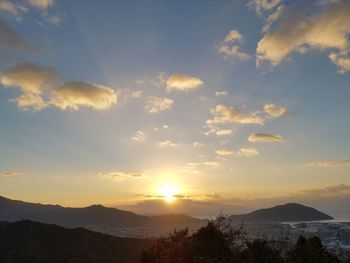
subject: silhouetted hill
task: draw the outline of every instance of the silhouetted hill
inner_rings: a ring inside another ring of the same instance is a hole
[[[313,208],[305,206],[300,204],[294,203],[287,203],[289,204],[280,205],[269,208],[264,209],[260,209],[247,214],[237,215],[233,215],[229,218],[234,221],[267,221],[282,222],[305,221],[311,221],[330,220],[334,218]]]
[[[98,233],[81,228],[73,229],[68,229],[55,225],[51,225],[28,221],[22,221],[14,223],[8,223],[4,222],[0,223],[0,262],[5,263],[15,262],[18,263],[48,263],[59,263],[63,262],[76,263],[91,263],[95,262],[102,263],[112,263],[121,262],[129,263],[138,262],[141,254],[143,250],[149,248],[153,242],[151,239],[120,238]]]
[[[183,215],[151,216],[145,216],[134,214],[134,213],[113,208],[108,208],[101,205],[94,205],[83,208],[68,208],[56,205],[49,205],[37,204],[13,200],[2,197],[0,197],[0,221],[4,221],[13,222],[21,220],[29,220],[60,225],[68,227],[86,227],[90,226],[113,227],[131,227],[136,226],[140,227],[144,226],[146,227],[150,226],[155,227],[169,226],[183,224],[189,224],[200,223],[202,220]]]

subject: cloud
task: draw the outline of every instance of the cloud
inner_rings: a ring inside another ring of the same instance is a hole
[[[214,133],[218,136],[228,136],[232,134],[234,132],[230,129],[221,129],[219,130],[218,130]]]
[[[149,96],[147,102],[145,109],[150,113],[157,113],[165,110],[170,109],[173,104],[173,100],[169,98],[164,98],[152,96]]]
[[[212,167],[216,167],[220,164],[218,162],[214,161],[206,161],[202,163],[206,166]]]
[[[350,160],[337,160],[335,161],[324,161],[309,163],[305,165],[308,166],[315,167],[328,168],[340,167],[349,166],[350,164]]]
[[[222,105],[217,105],[216,108],[211,110],[211,112],[214,116],[214,118],[206,121],[206,124],[209,126],[219,124],[231,123],[248,124],[258,124],[263,125],[264,121],[261,117],[256,114],[258,113],[252,113],[246,114],[241,112],[237,109],[230,107],[229,107]]]
[[[21,93],[19,97],[13,99],[17,104],[20,109],[24,109],[41,110],[50,105],[55,106],[63,110],[70,108],[78,110],[80,106],[85,106],[100,110],[108,108],[117,103],[117,96],[114,91],[114,90],[108,87],[96,84],[91,84],[80,81],[70,81],[58,86],[58,82],[60,78],[56,70],[25,62],[19,62],[11,68],[4,70],[0,77],[0,82],[5,88],[16,87],[20,89]]]
[[[259,14],[263,11],[266,10],[270,10],[274,8],[280,4],[281,2],[281,0],[251,0],[249,3],[250,6],[254,6],[257,14]]]
[[[109,109],[112,105],[117,103],[117,96],[113,89],[109,87],[97,84],[91,84],[80,81],[70,81],[56,88],[52,92],[53,94],[50,100],[50,104],[54,105],[59,108],[63,110],[70,108],[74,110],[78,110],[80,106],[85,106],[93,108],[98,110]]]
[[[54,0],[28,0],[28,1],[32,6],[41,10],[44,10],[48,8],[54,4]]]
[[[334,3],[326,5],[320,12],[316,14],[311,12],[304,6],[285,7],[283,14],[272,20],[276,25],[272,29],[268,26],[265,34],[258,44],[256,52],[256,61],[258,66],[265,61],[269,62],[274,66],[279,64],[293,53],[298,52],[304,53],[310,50],[317,50],[325,52],[330,51],[329,57],[331,61],[337,65],[340,73],[346,72],[350,70],[349,53],[349,41],[348,36],[350,32],[350,1],[339,1]],[[321,8],[315,8],[316,11]]]
[[[146,135],[145,133],[141,131],[137,131],[132,137],[131,139],[134,141],[140,142],[144,142],[146,139]]]
[[[180,146],[182,144],[178,144],[173,142],[169,140],[162,140],[164,141],[159,141],[157,144],[158,146],[163,147],[171,147],[175,148]]]
[[[219,46],[218,49],[218,53],[224,55],[225,58],[236,58],[240,60],[241,61],[245,61],[250,59],[251,57],[250,55],[241,51],[240,52],[240,48],[238,44],[244,42],[244,37],[236,30],[231,30],[227,35],[224,40]]]
[[[340,184],[338,185],[332,186],[316,189],[311,189],[299,191],[298,193],[305,195],[314,195],[325,196],[323,195],[330,196],[341,195],[345,193],[350,193],[350,185]]]
[[[0,45],[5,46],[5,47],[17,50],[34,51],[35,49],[31,42],[25,39],[16,33],[4,20],[0,19]]]
[[[288,109],[284,107],[279,107],[273,104],[268,104],[264,105],[264,111],[271,116],[271,117],[276,118],[286,115],[288,113]]]
[[[232,151],[228,149],[220,149],[215,152],[218,156],[226,157],[224,156],[229,156],[233,154],[233,151]]]
[[[206,144],[199,142],[195,141],[195,143],[194,141],[192,145],[195,147],[205,146],[204,145]]]
[[[169,129],[169,125],[164,124],[160,127],[157,127],[153,128],[153,131],[158,132],[162,130],[166,130]]]
[[[140,98],[142,94],[142,90],[137,90],[139,91],[133,91],[131,94],[131,98]]]
[[[227,96],[228,92],[227,94],[227,91],[217,91],[216,90],[215,95],[219,97],[220,96]]]
[[[115,181],[123,181],[133,179],[143,179],[147,178],[146,176],[141,173],[131,172],[114,171],[112,172],[100,172],[99,175],[100,176],[103,178],[109,179]]]
[[[253,147],[244,147],[246,148],[242,148],[238,150],[237,155],[248,157],[250,157],[257,156],[259,153],[257,149]]]
[[[15,177],[21,175],[22,175],[22,173],[11,171],[6,172],[0,173],[0,176],[7,177]]]
[[[255,133],[257,134],[253,134],[248,137],[248,141],[256,143],[259,142],[276,142],[280,143],[284,141],[283,137],[279,135],[273,135],[262,133]]]
[[[40,110],[46,107],[47,104],[42,97],[44,93],[54,88],[55,82],[59,79],[57,72],[51,68],[47,68],[32,64],[23,62],[17,64],[11,68],[7,69],[1,74],[0,78],[0,82],[3,86],[7,88],[12,87],[16,87],[20,88],[22,94],[17,98],[13,100],[17,103],[18,107],[22,109],[26,109],[30,108],[36,110]]]
[[[203,81],[198,78],[191,76],[183,74],[172,74],[169,78],[166,83],[166,88],[168,92],[172,91],[173,90],[184,91],[186,92],[195,89],[199,87],[203,84]]]
[[[6,13],[18,19],[19,20],[21,20],[22,16],[22,14],[27,12],[28,10],[27,8],[21,5],[17,4],[15,4],[12,2],[4,0],[5,1],[0,1],[0,12],[2,13]]]

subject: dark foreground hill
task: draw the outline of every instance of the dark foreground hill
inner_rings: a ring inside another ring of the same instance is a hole
[[[4,221],[13,222],[21,220],[30,220],[45,223],[55,224],[67,227],[88,227],[95,226],[115,228],[128,227],[155,227],[198,224],[206,224],[206,221],[184,215],[150,216],[146,216],[138,215],[128,211],[125,211],[114,208],[108,208],[101,205],[94,205],[82,208],[74,208],[64,207],[57,205],[49,205],[37,204],[14,200],[8,199],[0,196],[0,221]]]
[[[313,208],[305,206],[300,204],[294,203],[287,203],[289,204],[280,205],[269,208],[264,209],[260,209],[247,214],[237,215],[233,215],[229,218],[233,221],[260,221],[283,222],[308,221],[313,221],[330,220],[334,218]]]
[[[10,263],[14,262],[19,263],[48,263],[46,262],[55,263],[91,263],[95,262],[104,263],[115,263],[119,262],[124,263],[130,263],[139,262],[140,256],[143,250],[149,248],[154,242],[150,239],[120,238],[98,233],[81,228],[73,229],[68,229],[55,225],[51,225],[27,221],[22,221],[14,223],[8,223],[4,222],[0,223],[0,263]]]

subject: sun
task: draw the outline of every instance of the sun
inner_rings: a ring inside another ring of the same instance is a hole
[[[172,202],[176,200],[176,196],[179,192],[179,190],[176,186],[172,185],[162,185],[164,186],[160,186],[158,192],[160,197],[166,201],[167,202]]]

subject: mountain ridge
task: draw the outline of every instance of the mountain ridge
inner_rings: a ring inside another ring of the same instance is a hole
[[[58,205],[46,205],[38,203],[31,203],[23,201],[9,199],[4,197],[0,196],[0,220],[11,222],[23,220],[30,220],[44,223],[55,224],[67,227],[103,226],[112,227],[122,227],[143,226],[147,227],[175,225],[182,224],[204,223],[203,219],[199,219],[185,215],[177,214],[173,215],[151,216],[138,215],[129,211],[120,210],[116,208],[111,208],[100,205],[93,205],[81,208],[65,207]]]
[[[238,215],[232,215],[228,218],[233,221],[258,221],[285,222],[308,221],[315,221],[330,220],[335,218],[322,212],[314,208],[310,207],[297,203],[285,203],[287,204],[277,205],[272,207],[260,209],[254,211],[250,213]]]

